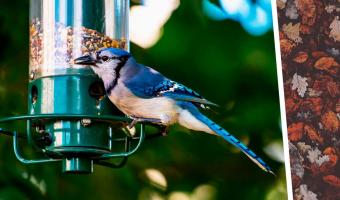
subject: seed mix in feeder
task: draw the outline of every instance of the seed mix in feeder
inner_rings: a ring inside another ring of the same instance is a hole
[[[54,33],[49,30],[43,31],[43,23],[38,19],[33,19],[30,28],[30,68],[31,74],[43,74],[45,69],[52,68],[55,66],[59,66],[63,68],[72,68],[73,66],[72,62],[74,58],[94,52],[102,48],[112,47],[125,49],[126,42],[123,40],[115,40],[95,30],[84,27],[76,27],[66,26],[61,23],[56,23],[54,29]],[[52,54],[52,63],[44,60],[45,56],[44,53],[48,55],[50,59]],[[32,75],[31,80],[35,77]]]

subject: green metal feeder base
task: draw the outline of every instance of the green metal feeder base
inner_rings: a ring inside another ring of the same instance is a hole
[[[105,115],[116,115],[121,114],[113,105],[105,95],[103,84],[93,72],[84,69],[82,70],[77,70],[78,74],[72,74],[53,76],[41,77],[29,83],[29,111],[31,115],[46,114],[51,114],[66,115],[72,114],[98,116]],[[75,157],[69,154],[96,154],[100,155],[111,151],[112,147],[111,139],[114,133],[113,128],[119,126],[118,121],[114,124],[113,122],[93,121],[89,118],[83,118],[77,119],[73,118],[53,119],[42,119],[30,125],[34,128],[28,132],[32,135],[38,135],[44,132],[48,133],[51,138],[51,144],[47,145],[46,150],[63,154],[69,157]]]
[[[4,131],[0,128],[0,132],[9,135],[13,135],[13,146],[15,155],[19,161],[25,164],[32,164],[54,162],[62,162],[62,171],[66,173],[86,174],[93,172],[93,164],[97,164],[113,168],[118,168],[124,166],[129,156],[136,152],[140,147],[145,137],[145,126],[140,123],[140,131],[138,137],[134,137],[127,135],[122,138],[110,138],[111,142],[123,142],[125,147],[124,151],[116,152],[110,152],[106,150],[101,150],[97,148],[90,148],[86,146],[82,147],[64,147],[59,149],[55,148],[50,149],[46,147],[40,149],[46,156],[46,158],[36,159],[26,159],[20,151],[18,143],[19,136],[17,132]],[[124,117],[105,115],[98,116],[94,115],[79,115],[75,114],[71,115],[49,114],[40,114],[36,115],[27,115],[11,117],[0,119],[0,123],[6,123],[19,120],[27,120],[27,136],[24,137],[35,144],[31,134],[31,123],[41,120],[45,121],[50,120],[56,121],[61,120],[71,120],[80,121],[83,119],[90,119],[96,123],[103,122],[117,124],[123,124],[129,122],[130,120]],[[120,158],[120,162],[116,164],[105,161],[112,158]],[[137,141],[137,143],[132,149],[131,146],[133,141]]]

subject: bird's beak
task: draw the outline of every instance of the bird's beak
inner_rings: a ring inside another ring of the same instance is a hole
[[[74,62],[75,64],[86,65],[91,65],[95,66],[96,62],[96,60],[91,57],[93,56],[89,55],[85,55],[87,56],[82,56],[75,59]]]

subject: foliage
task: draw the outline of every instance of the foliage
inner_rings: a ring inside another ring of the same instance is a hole
[[[295,199],[318,199],[327,200],[340,198],[340,165],[338,161],[339,154],[340,104],[340,78],[339,42],[340,28],[339,17],[340,5],[339,1],[332,0],[328,1],[314,0],[278,0],[278,13],[280,32],[280,39],[282,51],[282,58],[284,85],[284,91],[286,98],[286,106],[290,152],[290,157],[292,176],[292,185]]]

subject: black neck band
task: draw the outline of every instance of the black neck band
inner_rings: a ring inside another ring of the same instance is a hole
[[[110,95],[111,91],[114,89],[118,82],[118,80],[120,77],[120,72],[122,68],[123,68],[127,61],[130,57],[130,55],[125,55],[127,56],[123,56],[119,58],[120,62],[117,65],[115,69],[115,78],[110,85],[106,88],[105,89],[107,94]]]

